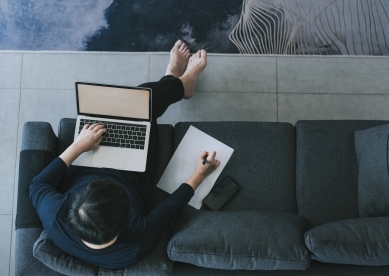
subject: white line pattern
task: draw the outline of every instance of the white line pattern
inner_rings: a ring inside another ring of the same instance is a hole
[[[280,54],[303,55],[389,55],[389,0],[265,0],[243,0],[242,10],[239,21],[230,34],[229,38],[243,54]]]

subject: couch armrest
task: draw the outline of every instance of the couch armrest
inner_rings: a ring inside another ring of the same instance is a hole
[[[57,148],[58,140],[50,124],[46,122],[26,122],[23,127],[22,137],[21,150],[43,150],[48,151],[55,156],[57,155]]]
[[[62,275],[47,267],[40,261],[34,257],[32,253],[33,245],[40,235],[43,229],[39,228],[24,228],[16,230],[15,255],[15,275],[20,276],[24,275],[28,275],[32,276],[34,275],[38,276],[45,275]]]
[[[49,151],[43,150],[23,150],[20,154],[19,177],[18,191],[17,208],[17,212],[15,222],[16,234],[15,257],[15,271],[16,275],[45,275],[50,275],[50,273],[43,274],[44,271],[48,271],[44,265],[33,257],[32,252],[33,245],[35,241],[39,236],[42,231],[42,224],[37,214],[35,209],[31,203],[29,196],[29,186],[33,177],[41,171],[54,157]]]
[[[29,186],[33,178],[53,160],[57,153],[57,145],[58,141],[50,124],[45,122],[26,122],[23,128],[21,149],[19,163],[18,195],[17,206],[17,212],[15,224],[16,229],[23,228],[42,228],[41,222],[34,208],[31,203],[29,196]]]
[[[43,229],[41,222],[34,208],[31,203],[29,196],[29,186],[33,177],[39,173],[49,163],[50,163],[57,154],[57,138],[50,124],[45,122],[26,122],[23,128],[21,148],[19,163],[19,171],[17,205],[17,212],[15,222],[16,233],[15,252],[15,271],[16,275],[44,275],[51,274],[51,271],[47,268],[39,261],[33,257],[32,252],[33,244],[39,236]]]

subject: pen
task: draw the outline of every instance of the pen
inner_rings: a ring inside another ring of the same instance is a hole
[[[204,165],[206,164],[208,155],[206,155],[202,162],[203,166]]]

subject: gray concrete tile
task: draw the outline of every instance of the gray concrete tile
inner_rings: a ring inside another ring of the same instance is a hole
[[[161,77],[165,75],[165,73],[167,66],[169,62],[169,53],[163,53],[159,54],[150,54],[150,81],[158,81]]]
[[[10,257],[11,234],[12,224],[12,215],[0,215],[0,269],[0,275],[9,275]]]
[[[16,213],[14,213],[12,217],[12,226],[11,239],[10,262],[10,267],[9,271],[10,271],[9,275],[15,275],[15,223]],[[15,202],[16,204],[16,201]]]
[[[24,89],[74,89],[74,83],[77,81],[92,82],[109,84],[137,86],[141,83],[149,81],[149,54],[98,53],[76,52],[74,53],[28,53],[24,54],[23,64],[22,87]]]
[[[197,84],[197,90],[205,92],[276,92],[276,57],[252,56],[238,56],[216,55],[208,54],[207,66],[204,71],[200,74]],[[159,54],[157,55],[150,55],[150,80],[155,81],[164,75],[169,59],[169,54]]]
[[[0,214],[12,214],[13,205],[14,180],[16,161],[17,140],[16,140],[18,128],[19,102],[20,94],[20,89],[0,89],[0,94],[1,98],[0,105],[0,128],[7,131],[2,131],[2,141],[0,144],[0,153],[1,151],[0,160],[0,176],[1,174],[0,183]]]
[[[174,124],[181,121],[277,121],[277,97],[275,93],[268,93],[214,92],[196,92],[190,100],[183,100],[170,106],[163,116],[157,121],[160,123]]]
[[[276,92],[276,57],[250,56],[217,56],[211,55],[208,59],[208,65],[202,74],[200,75],[198,83],[198,91],[245,92]]]
[[[0,55],[0,89],[7,88],[20,88],[20,82],[22,63],[22,53],[13,53],[1,52]]]
[[[22,89],[21,94],[19,125],[19,146],[20,142],[23,124],[28,121],[42,121],[49,122],[52,126],[55,133],[58,134],[58,125],[61,118],[76,118],[77,114],[77,108],[74,90],[38,90]]]
[[[287,57],[277,57],[278,83],[278,92],[287,93],[341,93],[364,94],[389,94],[389,80],[388,76],[389,68],[389,57]]]
[[[278,117],[279,121],[295,123],[299,120],[338,120],[345,119],[368,120],[389,120],[389,95],[363,95],[331,94],[278,94],[278,108],[279,112]]]

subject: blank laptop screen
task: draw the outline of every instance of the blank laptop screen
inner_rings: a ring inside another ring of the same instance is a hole
[[[133,88],[116,87],[77,83],[78,107],[79,114],[101,115],[115,117],[135,118],[139,119],[150,120],[150,100],[151,94],[149,90],[145,90]]]

